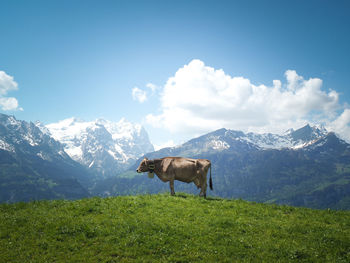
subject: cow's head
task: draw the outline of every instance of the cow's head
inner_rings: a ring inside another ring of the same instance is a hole
[[[146,158],[144,158],[141,162],[139,166],[136,171],[136,172],[140,173],[149,171],[148,163],[148,159]]]

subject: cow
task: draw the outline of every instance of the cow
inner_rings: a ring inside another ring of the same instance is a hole
[[[143,159],[140,164],[136,171],[139,173],[145,172],[149,172],[151,174],[155,173],[161,181],[165,182],[169,182],[170,187],[171,195],[175,195],[174,186],[174,180],[176,180],[184,182],[189,183],[193,182],[197,187],[201,189],[199,196],[206,198],[207,180],[207,172],[210,167],[210,174],[209,185],[211,190],[213,190],[213,187],[211,175],[211,162],[206,159],[194,159],[179,157],[165,157],[160,159],[149,160],[146,158]]]

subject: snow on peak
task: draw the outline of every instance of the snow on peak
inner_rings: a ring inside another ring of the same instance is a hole
[[[72,117],[46,126],[54,138],[64,144],[66,152],[75,160],[90,167],[97,166],[103,170],[104,163],[108,160],[113,160],[118,164],[127,165],[130,161],[138,158],[142,155],[146,153],[154,150],[146,132],[141,125],[132,123],[123,118],[118,122],[114,122],[100,118],[90,122],[85,122]]]
[[[47,135],[51,136],[50,132],[46,126],[45,128],[45,125],[39,121],[37,121],[34,123],[36,127],[38,127],[41,131],[43,133]]]
[[[222,140],[215,140],[215,139],[211,141],[208,145],[210,147],[215,150],[225,150],[231,147],[230,146],[227,142],[226,142]]]
[[[33,123],[20,120],[16,120],[16,118],[8,115],[0,114],[0,129],[3,131],[0,135],[0,149],[12,152],[17,155],[20,153],[28,154],[29,153],[36,155],[43,159],[52,160],[56,158],[63,158],[65,159],[69,157],[64,153],[62,145],[53,139],[52,139],[50,135],[44,126],[39,122]],[[62,154],[59,152],[62,151]]]
[[[262,134],[250,132],[248,133],[244,133],[239,131],[229,130],[219,130],[214,132],[218,136],[212,136],[210,146],[214,149],[219,150],[223,150],[228,149],[230,145],[229,141],[238,141],[247,143],[255,146],[261,149],[280,149],[284,148],[299,149],[307,146],[313,143],[320,138],[327,134],[327,130],[323,127],[306,125],[298,130],[290,129],[282,134],[278,134],[264,133]]]
[[[123,118],[118,122],[113,122],[100,118],[94,121],[90,122],[85,122],[73,117],[51,124],[45,126],[50,130],[50,131],[55,139],[59,140],[63,140],[67,138],[77,137],[83,133],[88,129],[95,130],[103,126],[108,132],[112,134],[113,139],[122,139],[120,138],[129,139],[133,139],[133,134],[140,135],[142,127],[140,124],[134,124],[128,121]]]
[[[13,146],[9,144],[5,141],[0,138],[0,149],[7,151],[13,152],[15,151]]]
[[[285,135],[289,135],[293,133],[295,131],[293,130],[295,129],[291,128],[287,130],[282,134]]]
[[[122,139],[131,140],[136,136],[140,136],[142,127],[140,124],[134,124],[130,122],[129,122],[124,118],[122,118],[119,122],[115,123],[111,122],[107,122],[105,126],[108,131],[112,134],[113,139]]]
[[[52,134],[53,138],[64,143],[71,140],[75,138],[79,138],[86,130],[89,127],[95,126],[93,122],[84,122],[80,121],[75,118],[69,118],[58,122],[46,125],[46,127],[50,132]]]
[[[0,123],[1,123],[6,126],[10,126],[17,127],[21,125],[21,121],[18,121],[14,116],[2,114],[0,112]]]

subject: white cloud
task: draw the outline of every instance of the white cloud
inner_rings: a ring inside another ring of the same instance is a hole
[[[156,151],[160,149],[162,149],[168,147],[172,147],[176,146],[176,143],[172,140],[168,140],[170,141],[167,141],[158,145],[159,144],[155,144],[154,147]]]
[[[18,84],[15,82],[13,77],[8,75],[3,71],[0,71],[0,108],[5,111],[16,110],[22,110],[24,109],[18,107],[18,102],[16,98],[12,97],[6,97],[7,93],[11,91],[19,89],[18,88]]]
[[[295,70],[288,70],[285,72],[285,76],[286,78],[288,83],[287,88],[288,90],[295,91],[298,87],[303,81],[303,78],[297,74]]]
[[[16,98],[10,97],[0,97],[0,105],[2,109],[2,110],[6,111],[15,110],[23,110],[22,108],[18,108],[18,102]]]
[[[334,131],[340,135],[341,137],[350,142],[350,109],[345,109],[341,115],[336,119],[332,122],[331,122],[327,128]]]
[[[336,117],[336,111],[340,109],[338,98],[339,94],[335,90],[326,91],[322,89],[322,80],[318,78],[305,79],[292,69],[285,72],[286,84],[279,80],[273,80],[272,86],[260,85],[253,84],[249,79],[242,77],[231,77],[221,69],[217,70],[207,66],[200,60],[192,60],[189,64],[179,69],[174,76],[168,79],[160,94],[161,114],[150,114],[146,116],[146,121],[155,127],[162,127],[173,133],[183,134],[190,137],[205,133],[222,127],[246,131],[265,132],[282,132],[289,128],[297,128],[308,122],[312,124],[322,119],[329,122]]]
[[[152,83],[147,83],[146,86],[147,89],[141,89],[137,87],[134,87],[132,90],[132,95],[133,99],[141,103],[145,102],[149,97],[150,96],[154,95],[160,88],[154,84]]]
[[[17,90],[18,84],[15,82],[13,77],[8,75],[3,71],[0,71],[0,95],[6,95],[8,91],[15,90]]]
[[[132,90],[132,95],[133,99],[138,101],[138,102],[142,103],[147,100],[147,93],[143,90],[139,89],[138,87],[134,87]]]

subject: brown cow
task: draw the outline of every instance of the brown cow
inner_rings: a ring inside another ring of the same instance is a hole
[[[210,174],[209,185],[211,190],[213,190],[212,180],[211,175],[211,161],[204,159],[194,159],[178,157],[164,157],[166,158],[150,160],[146,158],[143,159],[136,171],[139,173],[144,172],[154,173],[164,182],[170,182],[171,195],[175,195],[174,186],[174,180],[176,180],[184,182],[189,183],[193,182],[198,188],[202,188],[199,195],[206,198],[207,180],[207,172],[210,167]]]

